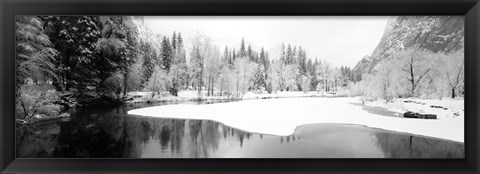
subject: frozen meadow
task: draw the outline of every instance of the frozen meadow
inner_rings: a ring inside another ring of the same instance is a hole
[[[444,101],[426,100],[422,100],[423,104],[405,103],[401,100],[389,104],[385,104],[378,102],[374,102],[363,105],[359,99],[355,97],[327,98],[312,97],[304,98],[286,98],[259,100],[247,100],[235,102],[200,105],[183,104],[152,107],[137,109],[129,111],[128,114],[153,117],[188,119],[201,119],[217,121],[236,128],[251,132],[284,136],[291,135],[298,126],[314,123],[331,123],[354,124],[413,134],[446,139],[460,142],[464,142],[464,125],[463,100],[448,100]],[[432,120],[421,119],[403,118],[402,113],[408,110],[419,112],[425,112],[437,114],[438,119]],[[441,104],[450,110],[429,107],[435,104]],[[375,113],[371,110],[379,109],[381,111],[388,111],[389,115]]]

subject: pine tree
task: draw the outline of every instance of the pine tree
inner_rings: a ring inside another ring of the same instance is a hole
[[[122,70],[123,76],[123,98],[126,97],[128,91],[130,91],[134,89],[136,85],[136,81],[138,80],[136,72],[138,72],[137,70],[133,68],[133,66],[137,61],[138,54],[139,52],[138,47],[139,49],[138,40],[138,31],[135,24],[133,24],[132,17],[128,18],[127,17],[125,22],[129,24],[126,28],[126,50],[125,59]]]
[[[265,51],[264,56],[264,63],[263,64],[265,68],[265,70],[268,70],[270,66],[270,64],[269,55],[267,51]]]
[[[287,57],[284,43],[282,43],[281,51],[281,55],[280,60],[283,64],[287,64],[286,57]]]
[[[242,39],[241,46],[239,52],[239,57],[246,57],[247,55],[245,45],[243,37]]]
[[[163,68],[168,72],[170,69],[172,62],[172,49],[168,38],[164,36],[161,44],[162,50],[162,58]]]
[[[224,50],[224,51],[222,59],[222,64],[226,65],[230,64],[231,61],[228,59],[230,59],[230,55],[227,45]]]
[[[185,89],[189,88],[188,87],[188,73],[187,75],[188,69],[186,59],[186,52],[183,44],[183,40],[179,31],[177,36],[176,43],[176,49],[174,57],[175,57],[175,62],[174,62],[176,70],[175,69],[177,81],[178,87],[184,86]]]
[[[179,43],[183,44],[183,39],[180,32],[178,32],[178,34],[176,42]]]
[[[292,52],[292,56],[290,60],[291,65],[292,64],[296,64],[298,63],[297,61],[298,57],[297,46],[294,46]]]
[[[145,84],[148,79],[150,79],[155,67],[156,64],[157,66],[157,54],[155,50],[151,44],[147,42],[141,42],[140,45],[140,51],[142,52],[141,55],[143,55],[143,66],[142,64],[143,70],[143,80],[142,84]]]
[[[254,74],[254,90],[257,90],[266,89],[265,71],[263,66],[261,65],[257,65]]]
[[[247,53],[246,53],[249,58],[251,62],[256,62],[255,59],[253,51],[251,47],[251,45],[249,45],[247,51]]]
[[[264,66],[266,62],[265,51],[263,47],[262,46],[260,53],[258,63],[263,66],[266,67]]]
[[[303,50],[300,46],[298,50],[298,56],[297,54],[298,60],[298,64],[301,76],[302,75],[307,75],[307,68],[306,55],[305,50]]]
[[[177,38],[175,30],[172,37],[171,45],[172,47],[173,55],[175,55],[175,53],[177,45]]]
[[[178,62],[179,62],[186,65],[186,55],[184,46],[182,36],[181,38],[181,34],[179,31],[177,36],[176,43],[176,51]]]
[[[95,61],[99,60],[97,52],[97,43],[101,36],[102,24],[99,17],[93,16],[41,16],[40,19],[44,22],[43,27],[51,42],[54,48],[61,52],[56,58],[57,73],[60,78],[52,82],[56,86],[57,90],[68,90],[73,84],[79,90],[81,90],[88,85],[94,87],[102,76],[98,74],[98,67],[105,68]],[[106,71],[112,71],[108,67]],[[103,79],[107,78],[103,76]]]
[[[312,66],[312,72],[311,70],[312,81],[311,79],[312,88],[310,89],[317,89],[317,85],[319,84],[319,79],[320,79],[317,74],[317,70],[319,65],[319,62],[317,58],[315,58],[315,60]]]
[[[293,54],[291,45],[289,44],[287,48],[286,55],[286,63],[287,65],[292,64]]]

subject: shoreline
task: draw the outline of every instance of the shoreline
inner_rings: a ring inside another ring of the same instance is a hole
[[[248,93],[240,97],[221,96],[215,95],[217,96],[206,96],[202,93],[200,97],[194,90],[192,95],[192,91],[182,91],[180,92],[189,93],[182,96],[174,96],[168,95],[151,99],[146,98],[150,92],[129,92],[129,99],[123,102],[126,104],[137,103],[144,103],[167,102],[196,101],[235,101],[252,100],[259,99],[257,100],[268,99],[291,98],[318,97],[316,98],[329,98],[348,97],[344,94],[339,95],[313,92],[303,93],[305,92],[280,92],[271,94],[267,93],[263,94],[257,94],[252,92],[248,92]]]

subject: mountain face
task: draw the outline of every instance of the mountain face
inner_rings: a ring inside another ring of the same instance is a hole
[[[464,45],[464,16],[400,16],[390,18],[387,24],[383,35],[378,45],[371,55],[363,58],[353,69],[354,73],[358,76],[361,76],[362,74],[371,73],[375,67],[381,60],[390,58],[395,52],[416,46],[422,49],[431,51],[435,53],[441,52],[446,53],[462,49]]]
[[[162,35],[161,37],[160,35],[154,33],[148,26],[145,22],[144,17],[142,16],[134,16],[133,18],[133,22],[136,26],[138,33],[138,35],[140,42],[146,42],[157,46],[153,47],[156,49],[157,53],[160,52],[159,47],[160,49]]]

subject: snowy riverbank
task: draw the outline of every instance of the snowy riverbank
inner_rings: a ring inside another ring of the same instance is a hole
[[[390,111],[403,113],[407,111],[410,111],[423,114],[433,114],[437,115],[437,119],[464,119],[464,99],[455,99],[445,98],[447,99],[439,100],[415,99],[397,99],[393,102],[389,103],[386,103],[382,101],[366,102],[365,105],[368,106],[379,107],[384,108]]]
[[[179,91],[177,96],[171,95],[167,92],[160,95],[155,95],[152,99],[151,92],[130,92],[129,97],[133,99],[125,102],[130,103],[140,103],[153,102],[176,101],[192,101],[203,100],[207,101],[220,100],[233,100],[256,99],[261,99],[282,98],[305,97],[336,97],[339,95],[332,94],[312,92],[305,93],[300,91],[294,92],[280,92],[269,94],[267,93],[263,94],[259,94],[251,92],[247,92],[247,93],[240,97],[228,96],[217,96],[219,95],[211,96],[207,96],[207,91],[202,91],[202,94],[199,98],[198,91]]]
[[[186,104],[170,105],[138,109],[129,111],[128,114],[145,116],[169,118],[196,119],[202,119],[219,121],[229,126],[252,132],[285,136],[293,133],[298,126],[306,124],[317,123],[334,123],[357,124],[377,128],[434,137],[462,142],[464,141],[464,127],[463,110],[460,116],[453,117],[442,116],[435,120],[431,120],[404,118],[400,116],[386,116],[373,113],[366,110],[358,98],[344,97],[342,98],[287,98],[263,100],[246,100],[237,102],[202,105],[190,105]],[[391,107],[382,106],[387,110],[393,109],[400,112],[403,109],[408,110],[411,105],[402,101],[398,101]],[[459,107],[464,105],[454,102],[450,102]],[[379,106],[379,103],[365,104]]]

